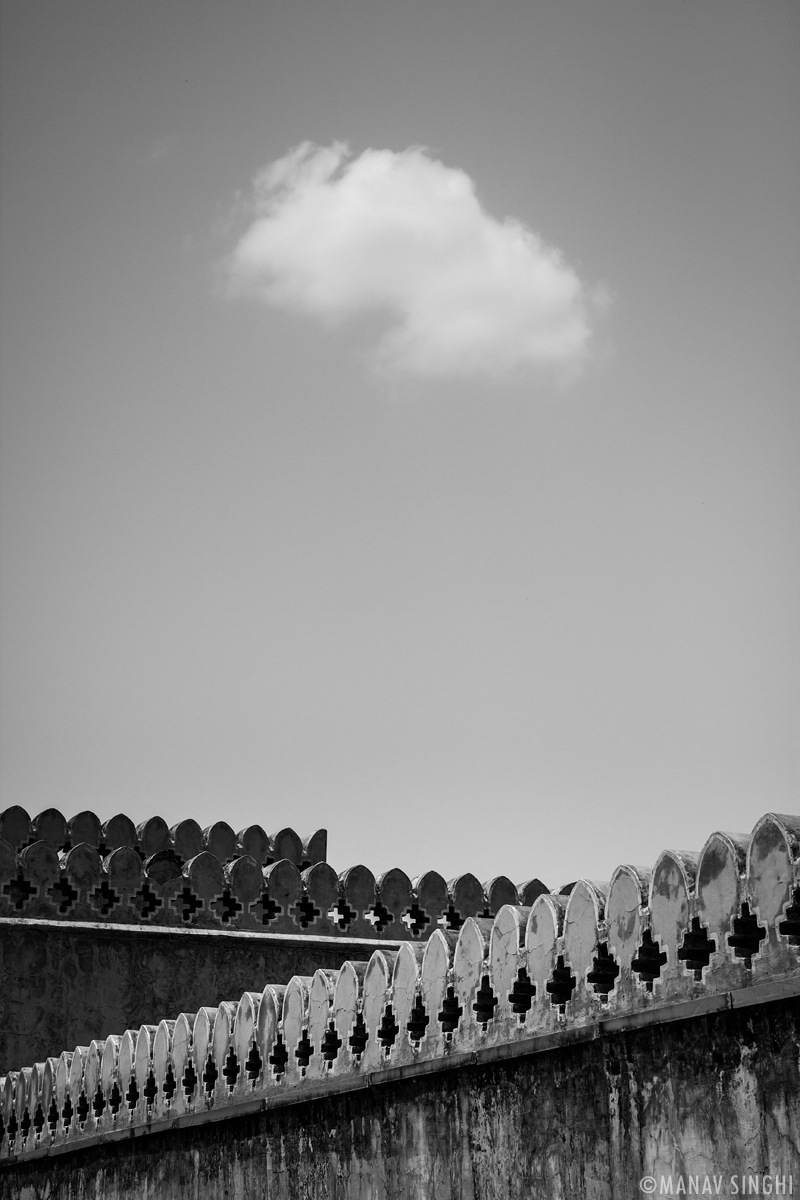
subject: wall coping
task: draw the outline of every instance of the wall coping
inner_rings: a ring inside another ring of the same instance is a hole
[[[345,934],[336,936],[308,933],[287,934],[265,931],[199,927],[182,927],[158,925],[117,924],[108,922],[99,922],[52,920],[37,918],[0,917],[0,928],[18,928],[27,931],[41,929],[51,931],[63,931],[86,935],[88,930],[100,933],[133,935],[244,940],[248,942],[273,943],[284,946],[291,945],[306,948],[309,944],[341,948],[351,946],[373,952],[376,944],[373,938],[349,937]],[[390,950],[399,948],[401,941],[382,940],[380,944]]]

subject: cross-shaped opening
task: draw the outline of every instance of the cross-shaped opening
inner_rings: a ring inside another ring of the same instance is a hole
[[[743,959],[745,968],[750,969],[752,965],[752,957],[760,950],[760,944],[766,937],[766,928],[759,925],[757,917],[750,912],[749,904],[745,901],[741,907],[741,916],[733,918],[732,925],[733,932],[728,936],[728,943],[734,950],[735,957]]]
[[[222,923],[229,923],[233,921],[239,912],[243,911],[244,906],[233,894],[229,888],[224,889],[221,897],[214,901],[213,908],[217,914]]]
[[[204,902],[193,893],[190,887],[186,885],[178,896],[175,897],[173,902],[183,921],[187,923],[191,922],[197,912],[201,910],[204,906]]]
[[[295,1051],[295,1056],[303,1074],[309,1066],[310,1059],[313,1054],[313,1047],[308,1036],[308,1031],[303,1029]]]
[[[459,1003],[452,984],[447,989],[443,1002],[442,1009],[438,1015],[438,1019],[444,1034],[450,1037],[457,1028],[463,1013],[463,1008]]]
[[[58,907],[59,912],[63,914],[67,912],[73,906],[79,895],[79,892],[71,886],[68,879],[61,877],[49,890],[49,894],[53,901]]]
[[[271,1067],[275,1078],[279,1078],[284,1074],[289,1055],[284,1045],[282,1034],[278,1032],[272,1054],[269,1056],[268,1061]]]
[[[269,924],[276,919],[282,914],[283,910],[281,905],[277,903],[265,893],[259,901],[252,905],[252,911],[258,920],[260,916],[261,923],[265,926]]]
[[[417,1046],[425,1035],[430,1019],[426,1011],[421,995],[417,994],[409,1019],[406,1027],[412,1042]]]
[[[424,931],[427,925],[431,924],[431,919],[423,908],[422,909],[416,901],[401,915],[401,922],[405,925],[412,936],[416,938],[420,936]]]
[[[326,1030],[322,1040],[321,1049],[322,1056],[328,1067],[332,1067],[338,1055],[339,1050],[342,1045],[342,1040],[338,1035],[333,1020],[331,1020]]]
[[[139,912],[143,919],[149,918],[157,909],[163,905],[162,899],[153,891],[148,883],[144,883],[142,887],[134,896],[134,901]]]
[[[315,922],[317,918],[321,915],[321,910],[316,907],[308,895],[304,895],[301,899],[295,906],[295,916],[301,927],[305,929]]]
[[[213,1056],[209,1053],[202,1079],[206,1095],[212,1096],[219,1073],[213,1060]]]
[[[458,931],[463,925],[465,920],[451,903],[440,917],[438,922],[445,931]]]
[[[233,1092],[240,1069],[237,1057],[233,1048],[231,1047],[227,1056],[223,1070],[223,1072],[229,1092]]]
[[[135,1075],[131,1075],[129,1086],[126,1095],[126,1100],[128,1107],[131,1112],[135,1109],[139,1098],[139,1091]]]
[[[366,920],[380,933],[390,925],[394,919],[393,913],[381,902],[376,902],[365,914]]]
[[[383,1013],[381,1022],[377,1032],[378,1039],[386,1055],[388,1056],[400,1030],[394,1015],[392,1004],[388,1003]]]
[[[563,955],[559,955],[550,980],[545,983],[546,990],[551,998],[551,1003],[560,1007],[563,1014],[566,1003],[571,999],[577,983],[569,968],[565,964]]]
[[[587,982],[593,986],[595,992],[606,1001],[620,973],[620,968],[610,953],[606,942],[598,943],[598,954],[594,957],[592,970],[587,974]]]
[[[536,987],[531,981],[526,969],[521,967],[508,998],[512,1008],[512,1012],[518,1015],[520,1019],[520,1023],[524,1023],[525,1015],[530,1011],[536,992]]]
[[[11,880],[3,886],[3,893],[9,896],[11,901],[18,910],[24,908],[27,903],[28,899],[36,894],[38,890],[36,886],[31,884],[20,872],[16,879]]]
[[[109,1099],[109,1106],[114,1117],[116,1117],[122,1103],[122,1096],[117,1082],[115,1081],[113,1085]]]
[[[476,1000],[473,1006],[473,1010],[476,1014],[478,1020],[485,1030],[488,1023],[494,1016],[494,1010],[498,1002],[491,987],[488,975],[483,975],[479,989],[476,993]]]
[[[642,936],[642,941],[636,956],[631,962],[631,968],[643,980],[648,991],[652,991],[654,981],[659,978],[661,970],[667,961],[667,953],[661,951],[660,944],[653,939],[651,931],[647,929]]]
[[[198,1082],[198,1078],[191,1058],[185,1068],[182,1080],[182,1084],[184,1092],[187,1098],[191,1098],[195,1091]]]
[[[337,924],[340,929],[346,930],[350,924],[354,921],[357,915],[357,911],[351,908],[349,904],[344,900],[339,900],[335,906],[327,912],[328,918],[332,921]]]
[[[143,1093],[145,1098],[147,1108],[152,1108],[155,1102],[158,1091],[158,1086],[155,1080],[154,1073],[151,1068],[147,1078]]]
[[[366,1028],[362,1013],[358,1012],[356,1016],[352,1031],[348,1041],[352,1052],[354,1056],[358,1057],[363,1054],[367,1043],[369,1034]]]
[[[103,880],[99,887],[98,886],[92,894],[92,901],[99,910],[101,914],[105,916],[115,907],[120,903],[121,898],[109,884],[107,880]]]
[[[249,1080],[254,1086],[261,1073],[263,1062],[255,1041],[250,1049],[247,1059],[245,1063],[245,1069]]]
[[[709,965],[710,959],[716,948],[715,940],[709,938],[706,928],[702,926],[698,917],[693,917],[690,928],[685,932],[682,946],[677,951],[677,960],[685,962],[687,968],[693,972],[697,981],[702,980],[702,970]]]

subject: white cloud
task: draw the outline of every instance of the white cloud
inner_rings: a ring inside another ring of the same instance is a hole
[[[263,170],[255,180],[248,211],[249,225],[229,259],[234,286],[254,292],[273,306],[334,321],[377,310],[389,316],[389,327],[374,350],[382,367],[427,376],[504,375],[525,367],[574,368],[584,360],[590,347],[594,302],[590,291],[556,249],[516,219],[498,220],[483,209],[470,176],[433,159],[424,149],[367,150],[354,159],[343,142],[322,148],[306,142]]]

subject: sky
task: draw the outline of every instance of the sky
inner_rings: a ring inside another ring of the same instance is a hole
[[[0,805],[199,821],[328,831],[332,865],[543,879],[552,889],[581,876],[605,881],[620,861],[650,866],[664,847],[698,851],[714,829],[747,832],[765,811],[797,812],[800,777],[800,338],[800,10],[794,0],[407,0],[401,5],[362,0],[136,0],[1,0],[0,26]]]

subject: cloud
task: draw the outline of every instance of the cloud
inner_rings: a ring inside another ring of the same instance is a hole
[[[528,368],[575,369],[585,360],[590,348],[596,299],[559,252],[517,219],[497,219],[484,210],[469,175],[434,159],[423,149],[367,150],[354,159],[344,142],[321,148],[305,141],[257,175],[246,209],[248,225],[228,261],[233,286],[257,295],[274,307],[335,322],[373,311],[388,315],[389,325],[373,350],[377,363],[385,369],[432,377],[484,374],[497,377]]]

